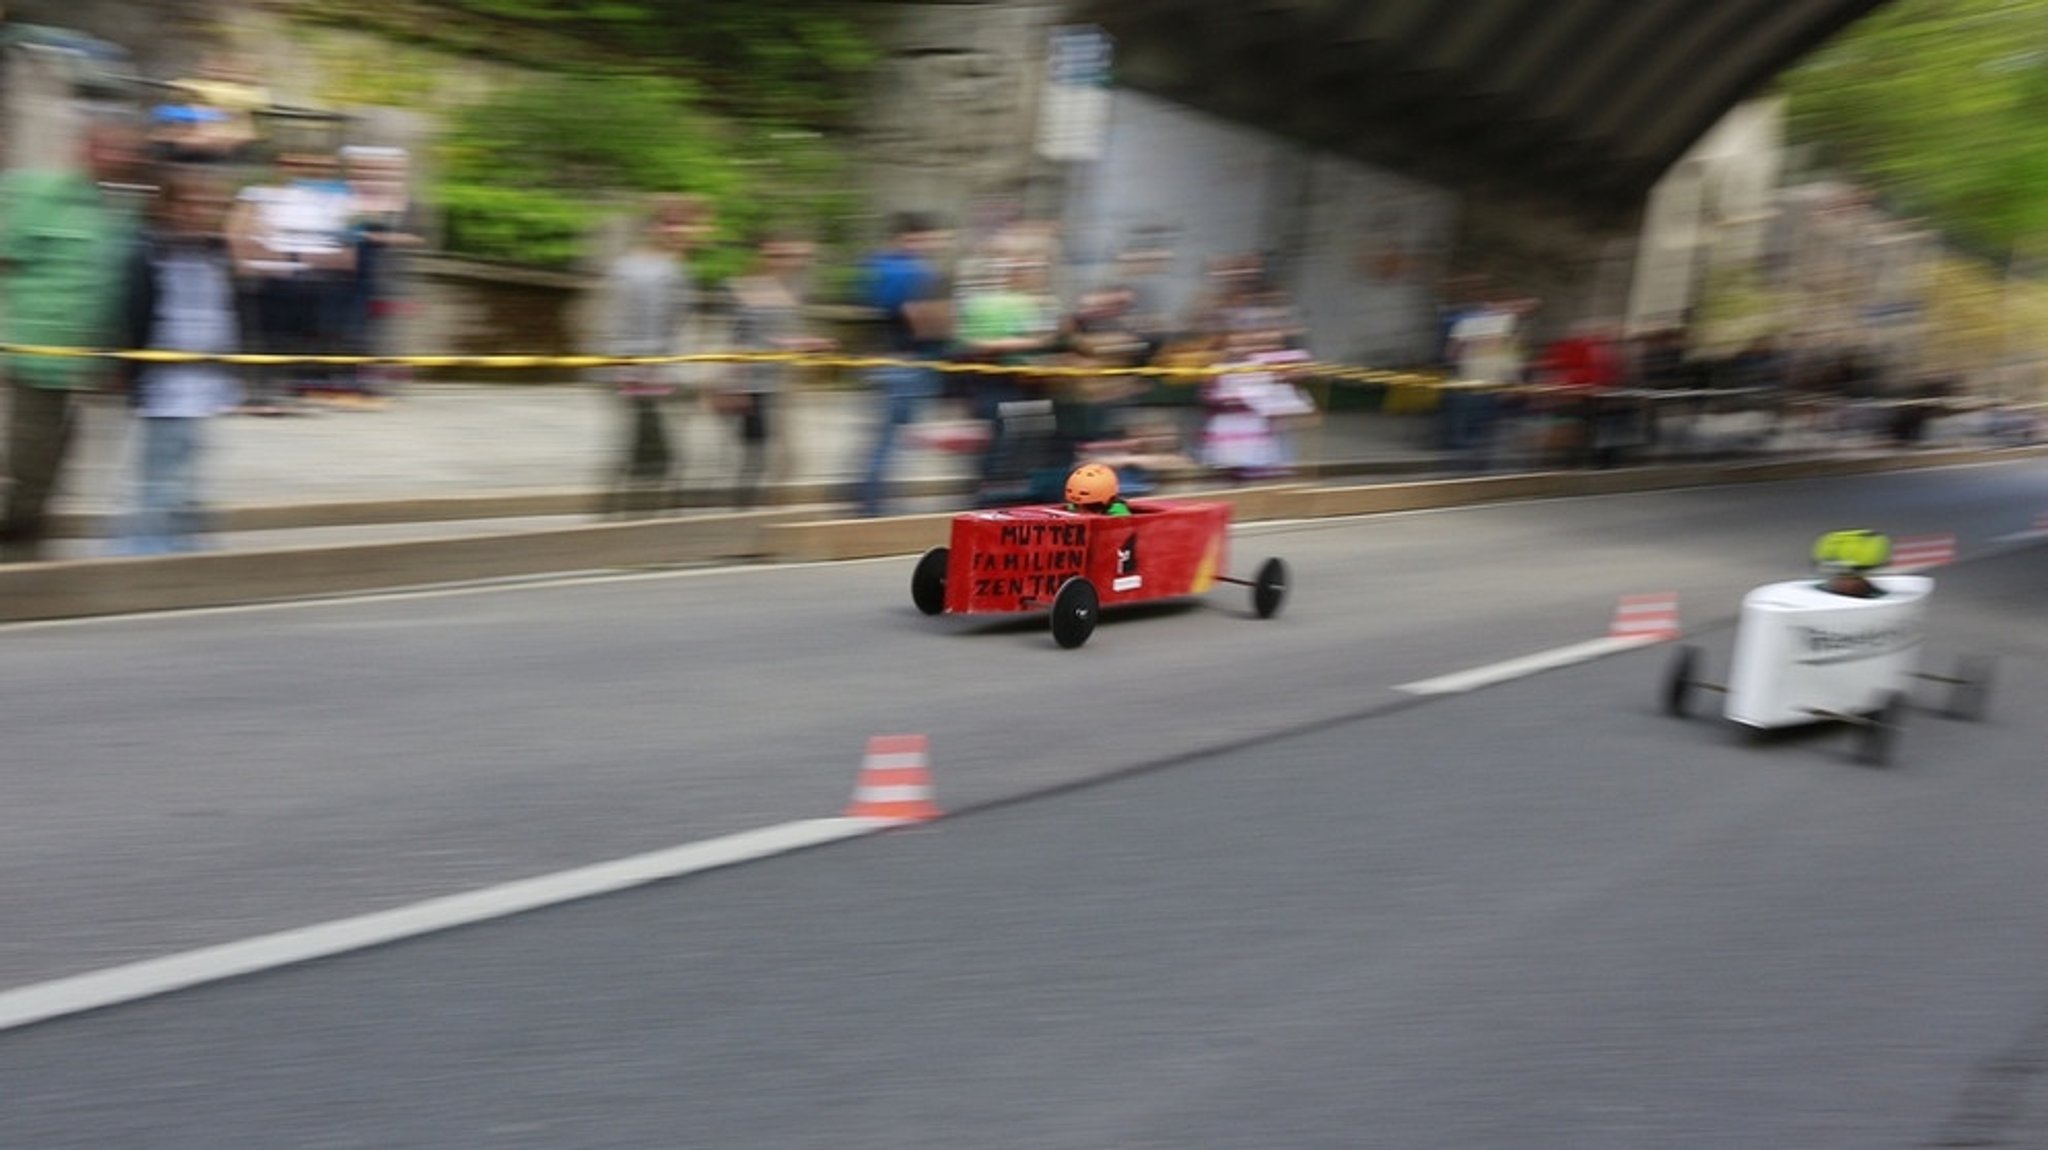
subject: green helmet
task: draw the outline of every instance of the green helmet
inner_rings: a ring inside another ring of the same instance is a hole
[[[1868,571],[1885,565],[1890,560],[1891,546],[1889,538],[1881,533],[1865,530],[1843,530],[1824,534],[1815,544],[1813,555],[1815,562],[1824,569],[1835,571]]]

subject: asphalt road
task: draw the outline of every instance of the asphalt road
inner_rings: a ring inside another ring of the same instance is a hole
[[[0,649],[0,724],[9,744],[0,827],[0,986],[29,981],[838,808],[868,733],[929,731],[944,805],[969,808],[1148,763],[1165,769],[898,834],[0,1036],[0,1146],[306,1146],[1518,1146],[2027,1144],[2048,1037],[2038,843],[2048,625],[2037,613],[2048,557],[2028,547],[1943,574],[1933,653],[1994,649],[2006,656],[1993,723],[1914,722],[1894,772],[1851,768],[1838,738],[1744,747],[1712,724],[1664,720],[1650,703],[1663,652],[1641,652],[1457,698],[1409,705],[1392,685],[1599,634],[1618,593],[1679,589],[1690,626],[1730,617],[1742,589],[1794,570],[1814,533],[1856,521],[1902,534],[1954,529],[1971,555],[2048,507],[2048,467],[2009,466],[1246,530],[1237,566],[1276,552],[1295,564],[1298,597],[1269,624],[1230,601],[1109,621],[1082,652],[1056,652],[1041,627],[923,620],[907,606],[905,562],[748,572],[7,631]]]

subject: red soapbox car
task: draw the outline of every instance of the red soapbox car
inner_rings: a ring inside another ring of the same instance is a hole
[[[1103,608],[1202,594],[1221,582],[1250,588],[1255,614],[1268,619],[1280,610],[1288,589],[1288,569],[1281,559],[1268,558],[1251,581],[1225,575],[1231,506],[1214,502],[1131,501],[1129,516],[1088,513],[1050,506],[967,512],[953,518],[950,546],[931,549],[918,562],[911,580],[912,602],[925,614],[1014,614],[1049,609],[1053,638],[1068,650],[1086,643]]]

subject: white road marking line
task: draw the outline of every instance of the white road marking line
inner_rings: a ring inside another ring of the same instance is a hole
[[[899,820],[845,817],[794,821],[366,914],[47,981],[0,992],[0,1031],[441,931],[870,834],[903,825]]]
[[[2048,530],[2038,529],[2032,529],[1993,537],[1992,542],[2002,544],[2008,543],[2025,542],[2048,539]]]
[[[1398,685],[1395,690],[1418,695],[1435,695],[1461,693],[1538,673],[1665,641],[1664,635],[1633,635],[1600,638],[1424,680]]]

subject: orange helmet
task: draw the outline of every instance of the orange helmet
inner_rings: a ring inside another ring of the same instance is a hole
[[[1070,474],[1065,489],[1067,503],[1077,506],[1106,505],[1116,498],[1119,488],[1116,473],[1109,467],[1095,462],[1079,466]]]

